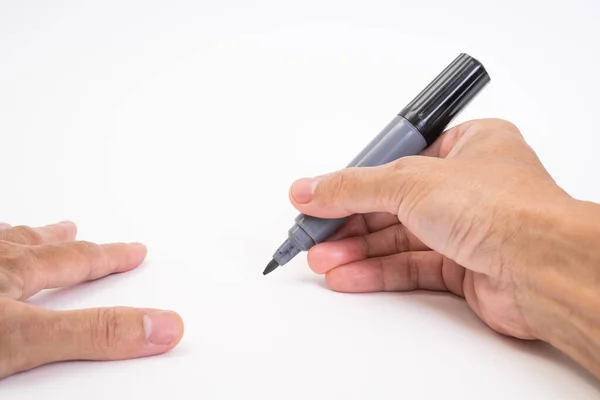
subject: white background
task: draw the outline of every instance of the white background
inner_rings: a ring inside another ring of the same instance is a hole
[[[0,221],[16,224],[41,225],[69,218],[77,223],[81,238],[101,242],[143,241],[150,247],[147,262],[137,270],[72,289],[47,293],[31,300],[44,307],[59,309],[119,305],[176,309],[185,320],[185,336],[179,347],[165,356],[114,363],[69,363],[47,366],[0,382],[1,399],[131,399],[136,398],[211,399],[438,399],[599,399],[600,383],[565,357],[540,343],[525,343],[501,337],[479,322],[459,298],[431,293],[348,295],[331,292],[307,267],[304,254],[266,278],[261,273],[276,247],[283,241],[296,213],[286,199],[292,180],[343,167],[405,104],[462,51],[482,60],[493,81],[454,123],[474,118],[499,117],[515,121],[559,184],[579,198],[600,202],[600,162],[597,157],[600,53],[600,4],[596,1],[347,1],[336,0],[272,1],[4,1],[0,1]]]

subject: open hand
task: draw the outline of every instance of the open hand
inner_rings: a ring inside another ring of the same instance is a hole
[[[31,305],[24,301],[44,289],[72,286],[80,282],[98,279],[110,274],[125,272],[135,268],[145,259],[147,251],[142,244],[97,244],[75,240],[77,228],[71,221],[35,228],[24,226],[12,227],[4,223],[0,224],[0,378],[50,363],[71,360],[120,360],[154,355],[167,352],[177,345],[183,334],[183,322],[176,313],[160,310],[119,307],[64,311],[45,310]]]

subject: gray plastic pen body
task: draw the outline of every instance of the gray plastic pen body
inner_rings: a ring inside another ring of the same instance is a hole
[[[427,141],[419,131],[408,121],[398,114],[346,167],[370,167],[383,165],[398,159],[402,157],[416,155],[427,147]],[[341,227],[348,218],[324,219],[303,214],[299,214],[295,219],[295,224],[288,232],[288,239],[274,252],[273,259],[280,265],[284,265],[302,251],[307,251],[313,246],[326,240]]]
[[[410,102],[406,105],[390,123],[349,163],[347,167],[371,167],[386,164],[402,157],[417,155],[440,136],[448,125],[490,81],[487,71],[480,62],[467,54],[461,53],[432,81]],[[294,226],[288,231],[288,238],[276,251],[262,274],[268,274],[280,265],[284,265],[302,251],[307,251],[313,246],[326,240],[342,226],[348,218],[330,219],[323,219],[301,214],[296,217]]]

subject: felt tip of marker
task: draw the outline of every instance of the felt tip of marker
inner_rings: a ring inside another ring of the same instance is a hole
[[[270,273],[276,269],[279,265],[277,261],[273,259],[273,260],[270,261],[266,267],[263,272],[263,275],[266,275]]]

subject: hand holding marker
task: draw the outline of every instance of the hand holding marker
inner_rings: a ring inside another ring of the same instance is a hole
[[[464,53],[462,53],[450,64],[415,98],[349,163],[346,167],[372,167],[382,165],[406,156],[417,155],[436,140],[450,123],[481,91],[491,81],[488,73],[479,61]],[[326,240],[341,227],[348,217],[331,219],[318,218],[300,213],[295,219],[295,224],[288,230],[288,237],[277,250],[263,272],[263,276],[287,263],[302,251],[307,251],[313,246]]]

